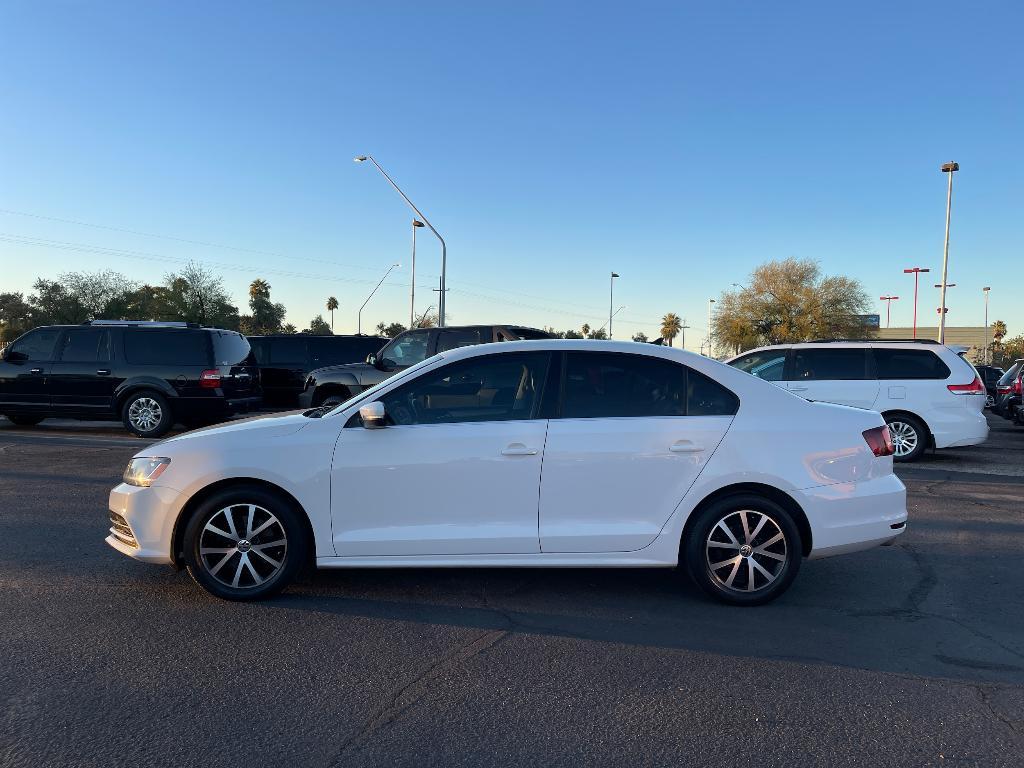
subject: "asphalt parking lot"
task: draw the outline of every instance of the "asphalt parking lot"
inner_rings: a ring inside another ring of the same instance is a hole
[[[126,559],[106,546],[106,498],[129,457],[143,444],[115,426],[49,422],[37,429],[18,429],[0,419],[0,653],[0,697],[0,766],[83,765],[701,765],[1021,765],[1024,743],[1024,583],[1019,557],[1024,537],[1024,430],[992,417],[993,434],[986,446],[942,452],[900,472],[909,489],[910,527],[896,546],[805,564],[791,592],[765,608],[737,609],[711,603],[670,571],[361,571],[319,573],[266,604],[228,604],[207,596],[183,573]]]

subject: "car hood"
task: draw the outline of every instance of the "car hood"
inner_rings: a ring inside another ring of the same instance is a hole
[[[311,420],[303,415],[301,410],[272,416],[258,416],[229,422],[214,426],[191,431],[172,437],[146,449],[147,455],[153,455],[153,451],[156,446],[164,446],[175,445],[198,439],[210,439],[230,435],[237,437],[236,433],[246,432],[248,437],[263,439],[293,434],[307,425]]]

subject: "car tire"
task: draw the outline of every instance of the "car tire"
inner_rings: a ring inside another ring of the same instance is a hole
[[[718,600],[732,605],[749,606],[762,605],[775,599],[787,590],[798,573],[803,554],[803,546],[799,529],[788,511],[772,500],[752,493],[722,498],[699,512],[682,546],[684,564],[692,579],[705,593]]]
[[[332,408],[344,402],[350,398],[338,395],[331,395],[322,400],[321,407]]]
[[[126,429],[137,436],[147,438],[155,438],[166,434],[171,428],[174,422],[170,406],[166,398],[155,390],[142,390],[131,393],[122,404],[122,420]]]
[[[902,463],[913,462],[921,458],[927,448],[929,440],[929,432],[921,420],[908,414],[895,413],[884,415],[885,420],[889,428],[894,448],[893,461]]]
[[[42,422],[46,418],[42,416],[26,415],[7,415],[6,418],[14,424],[18,426],[35,426]]]
[[[217,493],[201,503],[188,522],[184,535],[184,560],[190,576],[209,593],[219,598],[234,601],[248,601],[264,599],[279,592],[292,582],[307,559],[310,545],[302,514],[291,501],[256,485],[239,485]]]

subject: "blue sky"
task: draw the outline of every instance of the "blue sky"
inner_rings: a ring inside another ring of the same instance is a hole
[[[931,267],[919,315],[933,321],[942,251],[945,197],[944,161],[957,160],[950,262],[949,324],[982,324],[982,285],[992,285],[990,317],[1006,319],[1012,334],[1024,332],[1019,282],[1022,266],[1020,139],[1024,134],[1022,11],[1018,3],[302,3],[101,3],[6,0],[0,9],[0,291],[28,290],[36,277],[106,267],[152,283],[190,258],[216,267],[241,306],[251,278],[264,276],[300,328],[335,294],[338,331],[353,332],[358,307],[390,263],[402,263],[364,312],[364,327],[408,318],[410,211],[371,166],[352,164],[353,155],[373,153],[445,236],[449,246],[449,323],[515,322],[564,328],[603,324],[608,312],[608,273],[617,271],[615,336],[657,330],[659,316],[671,310],[688,319],[688,348],[705,333],[707,302],[767,259],[795,256],[817,259],[825,272],[857,276],[873,297],[894,292],[893,324],[910,324],[912,284],[903,267]],[[425,310],[440,268],[440,250],[427,232],[419,238],[417,304]]]

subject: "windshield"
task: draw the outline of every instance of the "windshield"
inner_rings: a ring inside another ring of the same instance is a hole
[[[1014,381],[1017,372],[1021,365],[1021,361],[1017,361],[1000,377],[997,383],[997,386],[1005,386],[1010,384]]]
[[[429,330],[410,332],[399,336],[382,349],[379,354],[381,364],[386,368],[407,367],[421,362],[426,358]]]

